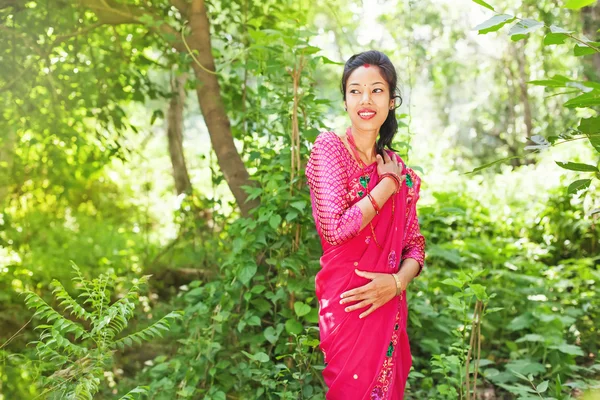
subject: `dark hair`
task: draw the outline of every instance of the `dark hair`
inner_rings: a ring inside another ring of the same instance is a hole
[[[396,119],[395,110],[402,104],[402,100],[399,89],[397,87],[397,74],[394,66],[390,60],[384,53],[374,50],[370,50],[353,55],[347,60],[345,64],[341,82],[341,89],[344,101],[346,100],[346,87],[347,81],[352,72],[359,67],[368,64],[379,67],[382,74],[389,86],[390,94],[390,99],[395,98],[399,99],[398,103],[389,113],[386,119],[380,129],[380,133],[376,147],[377,153],[383,156],[384,147],[388,147],[391,150],[395,151],[391,146],[392,140],[398,129],[398,124]]]

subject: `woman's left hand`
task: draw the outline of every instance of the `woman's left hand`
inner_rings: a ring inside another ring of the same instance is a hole
[[[368,284],[362,286],[342,293],[340,304],[354,302],[358,303],[345,308],[346,313],[371,305],[369,309],[361,314],[359,318],[365,317],[392,299],[396,293],[396,282],[390,273],[377,273],[362,271],[355,269],[356,274],[371,280]],[[400,276],[400,281],[404,290],[406,284]]]

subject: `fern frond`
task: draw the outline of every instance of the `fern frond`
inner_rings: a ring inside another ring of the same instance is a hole
[[[90,288],[89,289],[88,281],[84,278],[82,273],[78,266],[71,259],[71,265],[77,276],[71,279],[75,282],[78,282],[82,287],[83,288],[83,292],[78,296],[80,297],[88,297],[88,298],[92,297],[92,292]]]
[[[55,368],[59,368],[69,361],[69,357],[59,353],[55,350],[47,345],[46,343],[41,341],[33,342],[32,343],[36,344],[36,351],[39,358],[45,361],[50,362],[54,365]]]
[[[88,320],[92,318],[92,315],[86,310],[76,301],[70,296],[63,286],[58,280],[54,279],[51,284],[56,288],[53,291],[53,293],[58,300],[62,300],[59,306],[64,306],[65,311],[70,310],[71,315],[75,315],[76,317]]]
[[[71,332],[75,332],[75,338],[83,337],[87,337],[87,334],[81,325],[67,319],[57,312],[34,292],[26,292],[27,294],[25,301],[26,306],[31,309],[35,309],[36,311],[34,315],[49,322],[54,321],[53,328],[66,333]]]
[[[93,400],[93,396],[97,393],[99,389],[100,379],[92,373],[89,373],[80,378],[73,392],[69,394],[69,398],[77,400]]]
[[[147,394],[148,392],[149,387],[147,386],[138,386],[130,391],[119,399],[120,400],[134,400],[140,396],[132,396],[135,394],[141,395],[143,394]]]
[[[168,314],[150,326],[140,331],[124,337],[112,343],[110,347],[122,349],[127,346],[132,346],[134,342],[140,344],[145,341],[147,341],[158,336],[162,337],[162,333],[169,330],[170,324],[173,320],[181,319],[183,315],[183,311],[175,311]]]
[[[128,291],[126,295],[115,302],[108,308],[106,312],[110,319],[108,323],[102,326],[107,326],[110,332],[108,336],[112,339],[126,328],[128,324],[128,320],[132,317],[135,309],[135,305],[139,300],[140,285],[146,285],[151,275],[146,275],[137,280]]]

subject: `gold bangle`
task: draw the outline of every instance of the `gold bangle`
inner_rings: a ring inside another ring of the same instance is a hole
[[[400,281],[396,274],[392,273],[392,275],[396,283],[396,292],[395,296],[398,296],[401,292],[401,288],[402,286]]]

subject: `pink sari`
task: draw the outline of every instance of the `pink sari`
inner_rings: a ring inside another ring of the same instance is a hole
[[[320,347],[324,353],[325,365],[323,376],[329,389],[325,398],[333,400],[402,399],[412,360],[406,328],[408,314],[405,292],[401,299],[395,297],[363,319],[357,317],[369,307],[345,313],[344,308],[353,303],[340,305],[340,293],[367,284],[370,280],[356,275],[355,269],[383,273],[397,272],[401,261],[410,256],[423,265],[425,241],[419,229],[416,211],[420,180],[416,174],[402,164],[412,180],[412,188],[404,181],[400,193],[394,194],[395,209],[392,215],[392,197],[383,205],[379,214],[372,221],[377,240],[383,249],[375,244],[369,224],[360,232],[362,213],[355,203],[366,195],[365,184],[371,191],[378,181],[376,162],[362,171],[340,139],[332,132],[322,132],[316,140],[306,170],[316,226],[324,251],[321,261],[321,269],[316,276],[316,293],[319,303]],[[402,161],[394,152],[386,150],[390,156]]]

